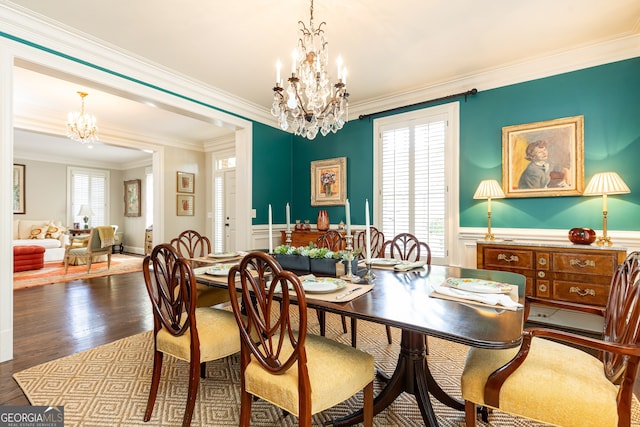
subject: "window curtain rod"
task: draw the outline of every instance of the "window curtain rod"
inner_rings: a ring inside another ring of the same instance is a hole
[[[440,101],[447,100],[459,97],[464,96],[466,101],[468,96],[477,94],[478,90],[474,87],[473,89],[463,92],[429,100],[407,105],[373,113],[360,115],[359,118],[360,120],[381,114],[392,112],[408,108],[418,106],[435,102]]]

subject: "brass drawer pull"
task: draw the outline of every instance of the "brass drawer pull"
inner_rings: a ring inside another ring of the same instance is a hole
[[[507,256],[506,254],[499,254],[497,258],[499,260],[503,260],[509,262],[517,262],[519,261],[519,257],[515,255],[512,255],[508,257]]]
[[[575,293],[582,297],[587,296],[596,296],[596,293],[594,289],[588,289],[582,290],[578,287],[571,287],[569,291],[571,293]]]
[[[596,265],[595,261],[591,260],[582,261],[579,259],[571,259],[570,261],[570,265],[572,266],[576,266],[581,268],[590,267],[594,267],[594,269]]]
[[[546,274],[544,271],[540,271],[537,273],[538,277],[543,278],[547,275]]]
[[[538,289],[539,291],[544,293],[547,292],[547,288],[548,289],[546,285],[541,284],[541,285],[538,286]]]

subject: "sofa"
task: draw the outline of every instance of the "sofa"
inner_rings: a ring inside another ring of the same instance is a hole
[[[45,248],[44,258],[44,262],[57,261],[63,261],[66,246],[69,242],[69,237],[66,233],[66,228],[62,226],[60,221],[48,220],[35,220],[15,219],[13,227],[13,246],[41,246]]]

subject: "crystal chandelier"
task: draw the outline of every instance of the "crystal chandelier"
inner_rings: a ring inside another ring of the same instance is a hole
[[[93,142],[98,139],[96,121],[95,116],[85,112],[85,98],[88,94],[84,92],[78,91],[82,101],[81,112],[70,112],[68,115],[68,119],[66,124],[67,136],[71,139],[79,142],[83,144],[89,142]]]
[[[274,99],[271,111],[274,117],[278,117],[278,123],[281,129],[286,131],[290,129],[294,134],[313,140],[319,131],[325,136],[331,131],[335,133],[342,128],[348,119],[348,94],[346,90],[346,69],[342,68],[342,62],[338,57],[337,80],[336,84],[331,84],[327,69],[328,61],[328,44],[325,40],[323,26],[327,22],[323,22],[315,29],[313,17],[313,0],[311,0],[309,28],[299,20],[301,36],[292,55],[292,69],[286,91],[280,76],[280,60],[277,64],[276,84],[274,88]]]

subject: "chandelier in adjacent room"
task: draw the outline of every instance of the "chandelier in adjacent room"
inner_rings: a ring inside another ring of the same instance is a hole
[[[85,111],[85,98],[88,94],[85,92],[78,91],[82,101],[81,112],[69,112],[67,123],[66,122],[67,136],[72,140],[77,141],[83,144],[89,142],[93,142],[98,139],[96,121],[96,117],[86,112]]]
[[[327,22],[323,22],[315,29],[313,17],[313,0],[311,0],[309,28],[299,20],[301,36],[292,55],[291,75],[288,79],[288,86],[284,87],[280,75],[280,60],[277,64],[276,84],[274,88],[274,99],[271,112],[278,120],[279,125],[282,130],[290,130],[295,134],[313,140],[319,131],[324,137],[330,132],[336,132],[342,128],[348,119],[348,94],[346,90],[346,69],[342,68],[342,63],[339,57],[337,63],[337,83],[331,84],[328,68],[328,44],[325,40],[323,26]]]

